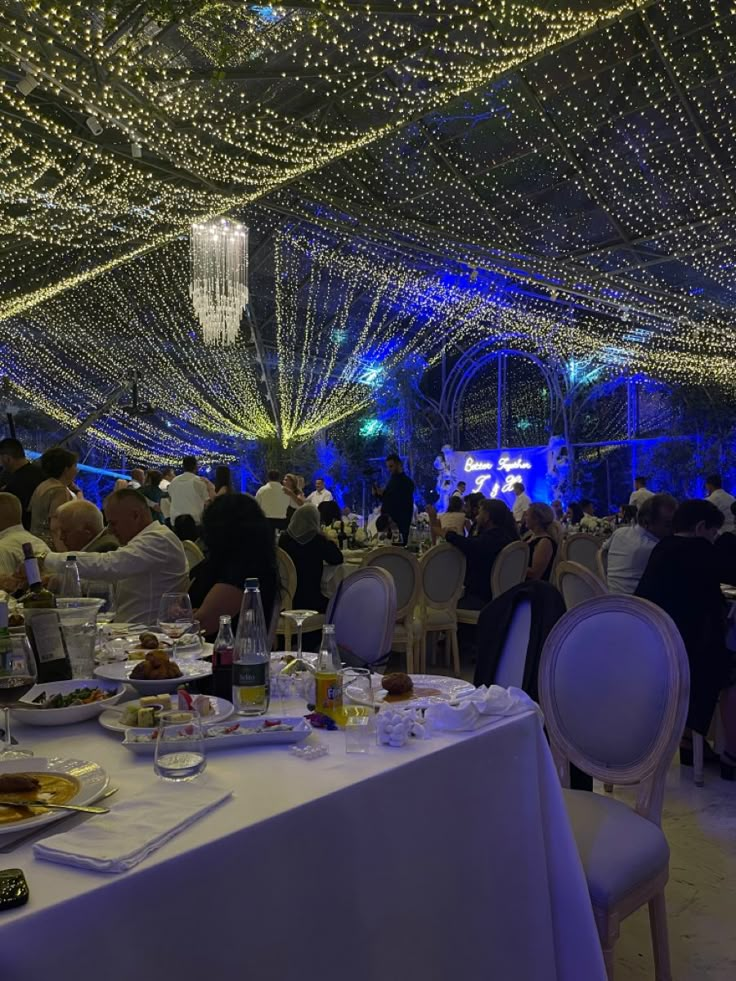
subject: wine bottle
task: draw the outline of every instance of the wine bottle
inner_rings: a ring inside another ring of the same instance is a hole
[[[23,606],[26,632],[33,651],[37,666],[37,680],[39,684],[72,679],[71,664],[64,640],[54,595],[43,586],[38,563],[30,543],[24,543],[23,547],[25,571],[29,586],[27,591],[20,600]]]

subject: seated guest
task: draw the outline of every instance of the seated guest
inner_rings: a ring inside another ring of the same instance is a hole
[[[0,476],[0,491],[13,494],[20,499],[22,508],[22,523],[25,528],[30,529],[31,518],[30,507],[30,500],[36,488],[43,481],[44,476],[39,466],[27,459],[22,445],[16,438],[8,437],[0,441],[0,463],[3,468],[3,472]]]
[[[672,533],[672,522],[678,503],[670,494],[655,494],[645,499],[637,513],[637,524],[620,526],[601,546],[608,553],[607,570],[607,581],[610,593],[633,594],[638,586],[652,552],[659,541]]]
[[[592,500],[586,499],[582,499],[580,502],[580,508],[582,512],[583,516],[596,517]]]
[[[312,505],[306,504],[296,510],[290,521],[287,531],[282,533],[279,539],[279,545],[291,558],[297,570],[297,586],[293,601],[293,609],[309,609],[324,613],[329,601],[321,593],[321,580],[324,564],[339,565],[344,561],[339,547],[321,532],[319,510]]]
[[[562,503],[559,499],[555,500],[551,503],[551,507],[555,515],[555,520],[561,523],[564,521],[565,514],[563,508]]]
[[[571,502],[568,506],[565,517],[566,521],[569,525],[579,525],[584,517],[584,513],[579,502]]]
[[[23,561],[23,544],[28,542],[33,546],[34,554],[43,554],[49,549],[45,541],[30,534],[24,527],[22,523],[22,507],[20,499],[14,494],[10,493],[0,492],[0,576],[14,577],[20,565]],[[16,589],[18,584],[7,583],[1,587],[12,592]]]
[[[736,498],[723,488],[722,479],[719,474],[712,474],[706,478],[705,485],[707,500],[717,506],[724,516],[723,532],[729,532],[734,530],[734,516],[731,509],[731,505],[736,502]]]
[[[191,515],[186,514],[184,515],[179,515],[175,520],[173,524],[173,530],[178,539],[183,542],[187,540],[198,544],[199,536],[197,525],[194,519]]]
[[[714,546],[718,567],[719,582],[731,585],[736,585],[736,531],[722,531],[716,539]],[[736,501],[731,506],[732,515],[736,518]]]
[[[469,535],[474,537],[477,532],[477,519],[481,503],[486,499],[481,492],[472,492],[464,498],[464,507],[467,518],[470,522],[470,528]]]
[[[526,579],[549,581],[554,562],[559,544],[560,535],[551,506],[538,502],[530,505],[526,513],[525,522],[532,536],[528,539],[530,559],[529,566]]]
[[[77,454],[60,447],[55,447],[45,452],[40,459],[41,469],[45,479],[38,485],[32,496],[30,504],[31,516],[31,533],[45,541],[51,547],[50,519],[58,507],[75,497],[74,492],[70,489],[77,474]]]
[[[212,640],[218,632],[220,615],[229,615],[236,631],[243,594],[245,579],[258,578],[267,630],[270,624],[274,605],[281,592],[272,528],[258,503],[249,494],[232,493],[216,497],[203,514],[202,535],[207,554],[205,559],[193,568],[189,593],[195,613],[207,638]]]
[[[61,545],[60,551],[98,553],[113,551],[119,547],[119,542],[109,529],[105,528],[103,514],[91,501],[70,501],[58,508],[51,523],[55,525],[54,542]]]
[[[394,536],[400,537],[400,531],[398,526],[388,514],[381,513],[377,516],[375,524],[375,533],[378,541],[389,542],[393,541]]]
[[[336,522],[342,521],[342,514],[338,504],[333,499],[321,502],[317,507],[320,518],[321,524],[326,527],[330,527]]]
[[[460,535],[464,535],[467,518],[464,511],[462,497],[458,495],[454,495],[449,499],[447,511],[439,514],[439,521],[442,527],[446,531],[451,530]]]
[[[614,520],[617,527],[632,526],[637,525],[638,509],[636,505],[624,505],[622,504]],[[650,499],[655,495],[649,494]]]
[[[354,512],[350,506],[344,506],[341,511],[341,519],[347,524],[356,524],[358,528],[363,528],[364,521],[363,517]]]
[[[476,521],[478,532],[474,537],[466,538],[451,530],[444,530],[438,519],[436,509],[428,504],[427,509],[433,534],[439,537],[444,537],[447,542],[462,551],[466,558],[465,593],[457,605],[462,609],[481,610],[491,599],[491,572],[496,559],[503,548],[519,538],[517,527],[512,513],[505,503],[499,500],[483,500],[480,504]]]
[[[120,620],[143,625],[151,625],[157,622],[159,607],[163,593],[184,591],[187,580],[187,562],[181,543],[167,526],[153,521],[147,501],[137,489],[124,488],[109,495],[105,501],[105,511],[111,533],[115,535],[121,546],[118,550],[104,553],[75,552],[81,578],[115,583],[115,614]],[[51,553],[46,556],[44,570],[57,575],[63,572],[67,553]]]
[[[720,692],[727,748],[722,756],[722,775],[732,780],[736,771],[736,696],[733,654],[726,649],[726,607],[720,588],[718,570],[713,544],[723,523],[723,513],[710,501],[689,500],[680,504],[673,517],[673,535],[662,538],[654,548],[635,595],[654,602],[670,615],[682,636],[690,665],[690,694],[687,727],[706,736]]]

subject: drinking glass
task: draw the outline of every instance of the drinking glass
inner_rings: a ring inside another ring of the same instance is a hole
[[[283,610],[282,615],[287,618],[292,620],[296,623],[297,629],[297,658],[301,660],[302,654],[302,642],[303,624],[309,617],[318,615],[318,611],[312,610]]]
[[[193,618],[191,601],[187,593],[165,593],[161,598],[158,617],[158,624],[161,630],[174,642],[192,628]]]
[[[200,775],[206,768],[206,759],[203,733],[199,714],[194,712],[166,711],[159,714],[154,761],[154,770],[158,776],[165,780],[174,781],[191,781]]]
[[[175,651],[177,659],[183,661],[191,661],[200,659],[204,653],[204,649],[201,630],[201,626],[199,620],[194,620],[188,625],[188,629],[174,642],[175,646]]]
[[[342,673],[342,684],[344,700],[350,702],[343,707],[344,719],[345,747],[346,753],[368,754],[371,745],[375,740],[375,711],[373,677],[368,668],[346,667]]]
[[[37,674],[36,663],[29,642],[25,636],[14,636],[6,639],[5,650],[0,651],[0,706],[4,714],[4,736],[0,754],[0,760],[23,758],[33,756],[32,751],[21,749],[12,745],[10,727],[10,706],[16,702],[34,686]]]
[[[97,621],[101,624],[112,622],[115,616],[114,584],[99,580],[82,580],[82,593],[84,597],[95,598],[103,600],[103,604],[97,614]]]

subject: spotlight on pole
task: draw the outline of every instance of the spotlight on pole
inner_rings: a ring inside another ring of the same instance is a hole
[[[28,96],[33,90],[39,86],[40,82],[31,72],[29,66],[24,65],[25,75],[16,84],[16,88],[19,93],[24,96]]]
[[[142,147],[136,142],[132,142],[130,146],[131,154],[134,159],[141,159],[142,155]]]

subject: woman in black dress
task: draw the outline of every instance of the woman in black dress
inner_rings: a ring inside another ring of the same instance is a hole
[[[280,536],[279,545],[291,558],[296,568],[297,576],[297,586],[293,601],[293,609],[315,610],[322,613],[326,610],[328,601],[321,591],[321,580],[324,563],[331,565],[340,565],[344,561],[340,549],[321,532],[319,511],[312,504],[304,504],[295,511],[286,530]]]
[[[526,579],[549,581],[559,544],[559,531],[552,508],[543,503],[532,503],[525,513],[524,520],[532,536],[528,539],[530,559]]]

